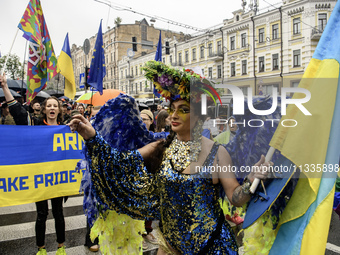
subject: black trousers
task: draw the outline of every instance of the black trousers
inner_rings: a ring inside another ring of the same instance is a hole
[[[40,201],[36,203],[37,216],[35,228],[36,234],[36,243],[38,247],[45,246],[45,241],[46,223],[48,212],[48,200]],[[63,197],[59,197],[51,199],[52,209],[52,213],[54,218],[55,224],[55,228],[57,237],[56,241],[60,244],[65,242],[65,222],[63,212]]]
[[[87,230],[85,240],[85,246],[87,246],[89,248],[94,245],[98,245],[99,239],[98,241],[98,237],[93,241],[95,242],[92,242],[90,236],[91,228],[89,223],[88,222],[87,220]]]

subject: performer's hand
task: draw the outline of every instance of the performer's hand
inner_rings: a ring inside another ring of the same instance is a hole
[[[261,155],[261,159],[252,167],[252,170],[251,173],[247,176],[251,183],[256,178],[263,180],[267,179],[269,176],[271,172],[271,166],[273,166],[273,162],[265,162],[265,156],[263,155]]]
[[[156,153],[158,151],[163,148],[164,140],[165,139],[162,139],[155,142],[150,143],[139,149],[138,150],[145,161],[153,157]]]
[[[86,140],[87,140],[95,136],[96,135],[96,131],[95,130],[92,126],[91,124],[86,118],[79,114],[73,116],[71,122],[66,125],[69,126],[72,132],[78,131],[77,132]]]

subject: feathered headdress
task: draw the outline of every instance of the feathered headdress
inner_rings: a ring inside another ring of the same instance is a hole
[[[210,85],[205,83],[202,77],[198,74],[189,69],[178,70],[161,62],[157,61],[148,61],[142,68],[145,72],[145,77],[151,81],[152,81],[158,93],[163,97],[169,100],[172,99],[178,99],[180,98],[189,101],[195,102],[199,102],[201,94],[205,94],[209,95],[216,105],[216,98],[222,103],[219,95],[215,89]]]

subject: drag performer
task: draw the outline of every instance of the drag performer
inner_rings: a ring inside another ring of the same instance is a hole
[[[251,197],[249,190],[251,182],[256,178],[265,179],[267,174],[264,168],[270,165],[264,162],[264,155],[255,166],[256,171],[251,172],[240,186],[232,171],[212,172],[213,167],[221,166],[225,170],[232,164],[230,157],[225,148],[218,145],[201,135],[203,122],[200,118],[200,99],[202,92],[212,96],[217,94],[212,87],[201,82],[201,78],[191,71],[181,71],[167,66],[160,62],[150,61],[143,67],[146,77],[154,82],[155,87],[162,96],[171,100],[171,105],[169,110],[172,126],[172,133],[165,139],[150,143],[138,149],[126,151],[116,148],[112,148],[84,117],[76,115],[69,125],[72,131],[77,131],[86,141],[86,158],[89,163],[93,193],[102,208],[108,208],[122,214],[126,214],[135,219],[144,220],[159,220],[162,241],[157,254],[238,254],[238,248],[231,228],[224,218],[219,202],[221,188],[233,204],[237,206],[241,206],[249,201]],[[131,136],[135,135],[131,127]]]

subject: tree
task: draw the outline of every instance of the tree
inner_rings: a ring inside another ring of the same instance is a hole
[[[22,65],[19,60],[19,58],[17,55],[13,54],[9,55],[9,58],[6,64],[5,71],[6,74],[8,78],[15,79],[21,78],[23,74],[23,69]],[[8,55],[7,55],[0,58],[0,69],[2,70],[4,64]]]
[[[122,18],[118,17],[114,20],[114,22],[117,27],[121,24],[122,20]]]

